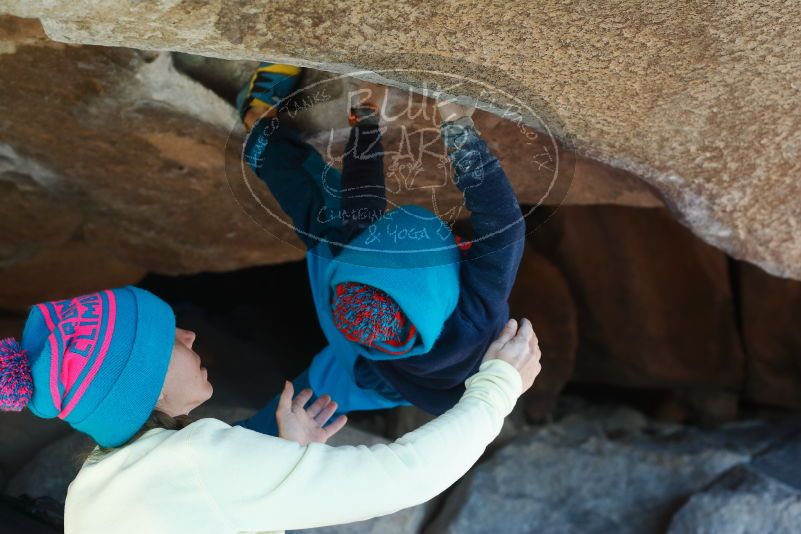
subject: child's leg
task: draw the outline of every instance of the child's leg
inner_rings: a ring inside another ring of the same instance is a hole
[[[325,163],[319,153],[310,145],[301,140],[299,132],[278,118],[277,114],[280,104],[296,87],[301,71],[297,66],[262,63],[241,92],[237,100],[237,107],[246,127],[251,130],[245,144],[244,160],[261,180],[265,182],[282,208],[291,217],[294,228],[309,249],[319,242],[318,238],[325,237],[331,229],[325,211],[338,209],[338,200],[331,195],[324,195],[319,182],[324,176],[327,182],[339,184],[339,171]]]
[[[312,248],[338,228],[339,224],[331,219],[327,212],[336,210],[338,199],[325,193],[319,184],[323,176],[328,183],[337,183],[341,180],[339,171],[325,162],[320,154],[310,145],[301,139],[300,133],[284,123],[272,123],[272,119],[266,118],[257,122],[246,142],[244,154],[245,161],[259,178],[266,184],[284,212],[290,217],[295,231],[308,248]]]

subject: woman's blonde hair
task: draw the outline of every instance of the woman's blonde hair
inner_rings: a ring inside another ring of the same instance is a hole
[[[133,437],[123,444],[117,447],[103,447],[98,445],[90,452],[86,458],[86,462],[95,462],[99,461],[108,455],[131,444],[137,440],[150,430],[159,428],[169,430],[181,430],[195,421],[195,419],[188,415],[182,415],[174,417],[168,415],[158,410],[154,410],[146,421]]]

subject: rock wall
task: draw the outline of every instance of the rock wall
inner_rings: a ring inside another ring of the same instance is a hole
[[[253,69],[253,62],[233,62],[183,55],[160,54],[122,48],[65,45],[46,39],[38,21],[0,16],[0,68],[4,74],[0,82],[0,207],[6,216],[0,222],[0,267],[25,271],[30,282],[28,295],[21,295],[18,283],[0,284],[0,301],[10,307],[67,294],[46,290],[50,273],[39,268],[46,261],[74,280],[95,277],[95,285],[73,283],[73,289],[84,291],[136,280],[145,271],[180,273],[226,270],[303,258],[303,253],[291,230],[265,215],[258,202],[275,211],[280,211],[263,184],[253,179],[256,198],[249,197],[232,179],[239,171],[242,135],[231,100]],[[663,205],[655,191],[630,174],[567,152],[568,170],[560,196],[545,201],[575,204],[608,203],[644,206]],[[488,113],[479,113],[475,120],[503,161],[523,203],[538,203],[547,184],[532,179],[532,171],[520,155],[520,147],[506,142],[517,126]],[[348,131],[343,106],[345,79],[332,84],[338,100],[298,116],[296,121],[319,148],[325,148],[327,129],[338,126],[339,150]],[[73,245],[88,250],[90,270],[65,256]],[[420,187],[408,193],[411,200],[424,200],[425,186],[435,178],[425,173],[419,177]],[[444,204],[459,202],[458,190],[453,187],[444,192]],[[407,93],[396,91],[390,97],[401,106]],[[387,135],[387,142],[398,142],[398,129]],[[326,74],[309,71],[307,78],[322,77]]]
[[[37,20],[0,16],[0,192],[0,309],[21,310],[35,302],[138,281],[146,272],[181,273],[228,270],[301,258],[304,254],[291,231],[260,212],[254,199],[246,200],[230,179],[232,163],[238,165],[241,136],[231,101],[255,63],[119,48],[64,44],[48,39]],[[533,234],[512,301],[513,313],[535,318],[548,359],[539,390],[528,400],[529,417],[548,415],[559,392],[567,381],[686,392],[677,402],[714,418],[729,419],[736,413],[738,399],[797,409],[801,402],[796,392],[801,372],[796,362],[801,343],[795,335],[799,284],[770,277],[756,267],[733,268],[723,253],[697,241],[662,211],[592,208],[575,210],[569,206],[611,204],[655,208],[665,200],[675,215],[684,216],[668,190],[657,191],[635,176],[562,148],[570,173],[563,196],[543,197],[543,181],[534,180],[513,138],[516,124],[480,110],[475,119],[509,174],[522,203],[562,204],[555,217]],[[797,223],[794,181],[764,196],[752,196],[725,212],[736,220],[749,209],[749,232],[772,239]],[[296,118],[310,141],[322,149],[331,124],[338,136],[347,130],[340,105],[349,80],[333,86],[335,101]],[[25,15],[42,14],[47,28],[68,28],[86,38],[97,26],[76,23],[82,16],[64,4],[58,12],[34,2],[23,7],[7,2],[3,5]],[[729,201],[763,179],[731,180],[716,192]],[[137,25],[155,28],[159,22],[144,14],[114,35],[135,40]],[[153,45],[174,43],[186,36],[188,20],[170,33],[154,37]],[[795,149],[793,132],[764,149],[781,148],[784,159]],[[265,186],[254,183],[257,201],[279,212]],[[220,36],[199,22],[209,33],[192,45],[206,52]],[[781,198],[767,225],[762,225],[763,200]],[[683,134],[664,146],[672,150],[697,138]],[[244,55],[253,42],[247,39],[225,54]],[[566,127],[582,118],[556,107]],[[723,168],[689,147],[706,169]],[[789,241],[773,251],[791,258],[795,246]],[[306,83],[333,77],[319,71],[308,71]],[[390,91],[392,105],[403,105],[406,92]],[[440,198],[445,205],[459,200],[453,187]],[[86,10],[105,22],[101,1]],[[411,199],[423,201],[425,187],[408,192]],[[541,84],[545,95],[554,81],[545,75]],[[429,186],[435,178],[422,172],[419,182]],[[739,152],[727,149],[726,159],[737,159]],[[180,15],[168,9],[163,21]],[[397,142],[397,131],[387,135],[388,142]],[[719,94],[721,107],[731,96]],[[761,237],[752,243],[762,249]],[[781,320],[769,311],[779,309]]]
[[[100,274],[95,284],[136,280],[147,270],[170,272],[231,269],[257,263],[278,262],[297,256],[292,247],[279,248],[238,206],[225,179],[224,149],[234,114],[232,107],[209,90],[174,70],[169,55],[155,55],[127,49],[65,46],[46,41],[36,22],[5,19],[0,27],[8,42],[16,43],[13,53],[0,54],[0,69],[4,74],[0,89],[0,185],[4,192],[0,200],[4,216],[0,224],[2,229],[0,266],[30,269],[38,256],[54,249],[70,249],[74,243],[92,250],[85,261],[63,261],[62,278],[75,278],[88,268]],[[113,275],[121,262],[129,266],[127,275]],[[292,241],[288,234],[282,242]]]
[[[724,254],[696,239],[664,210],[595,206],[577,209],[565,208],[554,217],[549,231],[533,235],[536,248],[549,255],[566,279],[576,306],[579,337],[574,378],[585,382],[608,383],[630,387],[701,386],[713,389],[738,390],[743,380],[744,356],[740,343],[727,259]]]
[[[792,447],[799,430],[756,423],[743,423],[709,432],[673,425],[655,424],[632,410],[603,408],[572,412],[555,423],[526,430],[487,461],[474,467],[448,496],[444,506],[423,532],[427,534],[497,532],[521,534],[532,532],[598,533],[665,533],[794,532],[800,520],[799,477],[782,479],[764,469],[760,462],[771,455],[770,448]],[[792,470],[792,462],[799,458],[797,448],[776,465]]]
[[[413,70],[385,74],[391,82],[419,87],[438,78],[431,71],[453,72],[507,91],[510,97],[524,100],[540,113],[561,118],[563,129],[553,120],[557,135],[573,137],[582,153],[633,172],[658,189],[676,216],[705,241],[780,276],[801,278],[801,209],[797,176],[801,168],[801,136],[798,103],[801,90],[801,5],[776,0],[726,5],[678,5],[667,0],[579,5],[552,0],[532,4],[524,1],[467,3],[460,0],[406,4],[388,0],[355,3],[338,0],[301,4],[287,0],[242,4],[226,0],[199,3],[193,0],[145,2],[106,0],[91,2],[3,0],[4,10],[23,17],[40,17],[49,36],[57,41],[123,46],[153,50],[175,50],[228,58],[271,59],[342,72],[355,66],[373,71],[404,68]],[[481,96],[478,84],[453,91],[466,96]]]
[[[801,409],[801,390],[797,377],[801,377],[801,329],[798,324],[801,319],[801,282],[777,279],[748,264],[740,264],[737,282],[741,301],[740,322],[742,326],[744,347],[749,355],[744,397],[753,402],[763,405],[783,406],[797,410]]]

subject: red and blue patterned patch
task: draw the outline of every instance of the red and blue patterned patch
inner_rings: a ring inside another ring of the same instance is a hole
[[[409,342],[416,336],[416,330],[395,301],[386,293],[374,287],[354,282],[347,282],[336,286],[332,303],[333,317],[336,327],[348,340],[392,354],[401,354],[408,351]]]

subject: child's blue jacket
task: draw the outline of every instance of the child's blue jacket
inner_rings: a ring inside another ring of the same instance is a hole
[[[419,207],[407,206],[392,210],[354,237],[341,240],[342,231],[321,214],[339,211],[338,197],[325,194],[338,187],[339,173],[289,127],[272,128],[267,120],[258,122],[246,142],[245,159],[259,178],[265,181],[307,246],[308,271],[318,319],[329,345],[316,355],[308,371],[308,381],[316,393],[328,393],[339,405],[339,411],[385,408],[410,403],[436,415],[452,407],[464,393],[464,380],[477,371],[487,347],[497,337],[509,317],[508,299],[524,249],[525,224],[516,197],[500,164],[472,127],[467,130],[458,148],[448,153],[455,169],[454,182],[463,193],[473,230],[473,244],[464,252],[457,248],[448,227],[431,213]],[[334,326],[331,313],[331,289],[343,281],[356,281],[382,289],[395,299],[418,330],[418,340],[410,352],[395,356],[349,341]],[[411,234],[425,238],[397,240],[399,229]],[[328,241],[347,243],[343,246],[331,245]]]

